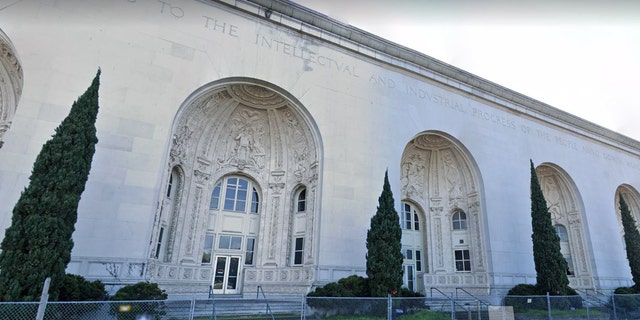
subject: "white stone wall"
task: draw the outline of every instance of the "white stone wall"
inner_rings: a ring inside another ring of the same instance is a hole
[[[630,274],[616,217],[615,191],[622,183],[640,189],[640,151],[551,116],[560,111],[546,108],[546,114],[538,112],[518,96],[511,101],[492,93],[504,90],[498,87],[473,87],[302,23],[294,30],[277,24],[287,19],[276,12],[268,19],[239,11],[243,8],[258,14],[261,9],[239,0],[236,8],[225,4],[194,1],[117,0],[67,1],[21,1],[0,11],[0,27],[14,43],[24,71],[24,91],[0,154],[0,231],[9,227],[12,208],[28,181],[31,166],[41,147],[68,112],[72,102],[86,89],[97,68],[101,68],[100,108],[97,124],[99,141],[87,187],[81,201],[76,225],[73,270],[86,270],[90,259],[143,262],[148,257],[153,221],[162,192],[160,188],[168,173],[166,169],[172,124],[181,105],[195,91],[210,82],[233,77],[253,78],[273,84],[297,99],[313,118],[322,142],[321,188],[316,247],[316,281],[323,283],[356,273],[364,274],[366,233],[382,188],[384,171],[388,169],[398,211],[400,204],[400,167],[402,154],[410,140],[422,132],[440,132],[454,138],[470,155],[480,178],[480,201],[489,279],[477,276],[497,287],[535,281],[531,239],[529,187],[529,158],[537,165],[547,162],[563,169],[574,182],[580,200],[587,248],[596,286],[613,287],[630,284]]]

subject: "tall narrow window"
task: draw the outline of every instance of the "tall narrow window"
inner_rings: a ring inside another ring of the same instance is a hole
[[[252,188],[252,193],[251,208],[250,212],[253,213],[258,213],[259,201],[259,196],[257,190],[254,188]]]
[[[222,183],[220,182],[218,183],[217,183],[213,190],[210,203],[210,209],[217,209],[219,208],[219,204],[221,188]]]
[[[158,238],[155,255],[156,258],[160,258],[160,256],[162,245],[164,229],[164,227],[161,227],[159,233]]]
[[[409,204],[405,203],[402,207],[403,209],[401,215],[401,224],[404,229],[410,230],[411,228],[411,207]]]
[[[294,265],[299,265],[303,264],[304,240],[304,238],[300,237],[299,238],[295,238],[294,259]]]
[[[471,271],[471,266],[470,255],[469,250],[455,250],[454,255],[455,253],[455,261],[456,271]]]
[[[453,230],[466,230],[467,228],[467,219],[466,214],[462,211],[457,211],[453,214],[452,218],[452,222]]]
[[[169,180],[167,188],[166,196],[167,198],[171,198],[172,187],[174,179],[174,172],[172,169],[172,172],[169,178]]]
[[[299,193],[297,199],[297,212],[305,212],[306,210],[306,189],[302,189]]]
[[[571,254],[570,250],[569,237],[566,228],[562,225],[555,225],[554,227],[556,232],[560,239],[560,247],[563,257],[567,263],[567,275],[573,275],[575,274],[573,266]]]
[[[409,230],[420,231],[420,221],[419,216],[417,212],[411,205],[407,203],[403,203],[402,207],[401,218],[401,227],[404,229]]]
[[[422,265],[421,252],[420,250],[416,250],[415,253],[416,263],[415,261],[416,271],[421,272],[422,270]]]
[[[204,264],[209,264],[211,263],[211,259],[213,248],[214,235],[212,234],[206,234],[205,236],[203,248],[203,252],[201,262]]]
[[[245,255],[245,259],[244,264],[247,265],[253,265],[255,248],[255,238],[247,238],[246,245]]]

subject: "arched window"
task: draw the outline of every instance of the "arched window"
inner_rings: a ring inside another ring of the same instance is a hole
[[[453,230],[466,230],[467,228],[467,218],[466,214],[462,211],[456,211],[452,216],[452,222]]]
[[[306,210],[306,189],[302,189],[298,194],[296,202],[297,206],[297,212],[305,212]]]
[[[249,180],[238,177],[227,177],[222,181],[218,182],[215,186],[211,194],[210,209],[215,210],[220,208],[220,200],[222,196],[222,190],[224,190],[223,210],[226,211],[243,212],[258,213],[259,209],[259,195],[257,190]]]
[[[564,258],[567,263],[568,268],[567,269],[567,275],[575,275],[570,251],[569,238],[566,228],[562,225],[555,225],[554,227],[556,232],[560,239],[560,244],[561,252]]]
[[[166,191],[166,197],[169,199],[173,199],[175,195],[176,186],[179,179],[179,174],[176,168],[174,168],[171,173],[168,183]]]
[[[419,231],[420,229],[420,220],[416,210],[408,203],[403,203],[402,207],[401,218],[401,228],[408,230],[412,230]]]

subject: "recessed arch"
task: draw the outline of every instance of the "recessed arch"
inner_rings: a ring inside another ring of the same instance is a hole
[[[440,287],[455,287],[462,283],[483,292],[489,291],[487,254],[485,239],[485,215],[483,211],[481,175],[472,156],[462,143],[450,135],[439,131],[426,131],[417,135],[409,141],[403,153],[401,163],[401,192],[403,201],[415,204],[424,210],[425,221],[422,235],[424,240],[426,265],[422,274],[425,288],[436,285]],[[452,217],[457,211],[465,213],[469,229],[461,230],[452,230]]]
[[[622,195],[632,215],[635,220],[637,226],[640,226],[640,194],[635,188],[628,184],[622,184],[616,189],[614,202],[621,238],[624,234],[624,229],[622,223],[621,215],[620,211],[619,200],[620,195]]]
[[[0,79],[5,79],[0,82],[0,149],[4,143],[4,134],[10,127],[21,97],[23,85],[23,73],[21,64],[16,51],[8,36],[0,29]]]
[[[577,289],[593,288],[594,283],[593,278],[592,255],[586,233],[586,223],[583,202],[576,186],[568,173],[556,164],[545,162],[536,167],[536,171],[547,205],[554,226],[563,226],[568,234],[568,241],[560,244],[564,246],[563,253],[569,265],[568,273],[571,287]]]
[[[178,212],[177,234],[172,243],[174,258],[166,268],[182,268],[186,265],[196,266],[203,286],[211,284],[218,294],[236,294],[248,290],[267,280],[277,279],[271,292],[291,290],[289,284],[306,292],[312,281],[317,253],[314,247],[317,230],[319,206],[318,195],[322,163],[322,144],[318,128],[309,113],[298,100],[281,88],[261,80],[245,78],[227,78],[208,83],[192,93],[180,107],[173,122],[167,156],[167,167],[180,166],[185,170],[185,193]],[[305,189],[305,213],[296,215],[294,198],[303,185]],[[254,199],[260,199],[255,211],[240,215],[237,203],[245,210]],[[297,240],[294,254],[303,262],[292,266],[291,239]],[[221,279],[217,272],[219,265],[226,272],[235,270],[235,274],[226,274]],[[170,283],[171,276],[163,273],[160,277]],[[273,275],[274,266],[291,266],[277,269],[278,276]],[[220,206],[212,204],[217,194]],[[226,282],[233,284],[233,290],[227,290]],[[225,201],[234,203],[233,208],[224,205]]]

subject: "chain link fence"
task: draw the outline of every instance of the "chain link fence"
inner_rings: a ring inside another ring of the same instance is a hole
[[[251,319],[288,320],[323,319],[332,318],[345,320],[350,319],[407,319],[432,319],[437,320],[454,319],[477,320],[511,319],[534,320],[558,319],[569,320],[583,319],[594,320],[623,320],[640,319],[640,295],[584,295],[582,296],[508,296],[503,299],[502,306],[491,306],[479,300],[442,297],[401,298],[397,297],[379,298],[355,298],[297,297],[270,299],[212,298],[171,299],[160,301],[112,301],[90,302],[47,302],[44,311],[44,320],[78,320],[82,319],[101,320],[160,320]],[[36,319],[39,302],[1,302],[0,307],[0,320],[27,320]]]

